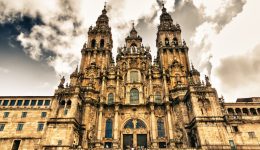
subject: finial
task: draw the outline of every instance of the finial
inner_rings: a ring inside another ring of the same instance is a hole
[[[164,5],[165,1],[163,0],[161,2],[164,9]]]
[[[135,25],[134,21],[133,20],[132,25],[133,29]]]
[[[102,14],[106,14],[107,13],[106,8],[107,2],[105,0],[104,9],[102,10]]]
[[[191,61],[192,70],[194,70],[194,66],[192,62]]]
[[[106,9],[107,1],[105,0],[104,5],[104,9]]]
[[[166,8],[164,7],[165,1],[163,0],[161,1],[163,9],[162,7],[162,10],[164,14],[166,12]]]

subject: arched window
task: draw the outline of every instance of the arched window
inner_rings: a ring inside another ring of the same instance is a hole
[[[257,113],[255,109],[254,108],[250,108],[250,111],[251,115],[257,115]]]
[[[178,45],[178,41],[176,37],[173,39],[173,43],[176,47]]]
[[[125,129],[128,128],[133,129],[134,127],[133,120],[131,119],[127,121],[124,127]]]
[[[161,118],[157,120],[157,127],[158,133],[158,137],[165,137],[165,133],[164,124],[163,118],[162,120]]]
[[[228,110],[228,114],[230,115],[234,115],[234,110],[231,108],[226,109]]]
[[[131,51],[132,53],[136,53],[137,51],[137,45],[134,43],[132,43],[131,46]]]
[[[169,43],[169,39],[167,38],[165,38],[165,46],[169,46],[170,44]]]
[[[130,104],[138,104],[139,100],[139,91],[138,90],[134,88],[135,89],[131,89],[130,94]]]
[[[60,105],[64,106],[65,104],[65,100],[62,100],[60,103]]]
[[[91,47],[94,48],[95,48],[96,44],[96,40],[94,38],[91,42]]]
[[[137,46],[134,42],[133,44],[132,42],[131,47],[137,47]]]
[[[71,100],[68,100],[67,103],[67,107],[70,108],[71,106]]]
[[[113,93],[109,93],[108,96],[108,104],[113,104],[114,102],[114,94]]]
[[[100,44],[100,48],[104,48],[104,43],[105,45],[104,39],[101,39]]]
[[[247,108],[243,108],[242,111],[244,115],[249,115],[248,109]]]
[[[157,103],[161,103],[162,101],[161,97],[161,93],[157,91],[155,94],[154,99],[156,104]]]
[[[138,71],[131,71],[130,74],[130,81],[131,83],[138,82]]]
[[[242,113],[240,108],[236,108],[235,111],[237,115],[241,115]]]
[[[146,128],[146,126],[144,122],[142,120],[138,119],[136,123],[136,129],[142,128]]]
[[[106,124],[105,134],[105,138],[112,138],[112,120],[111,119],[107,119]]]

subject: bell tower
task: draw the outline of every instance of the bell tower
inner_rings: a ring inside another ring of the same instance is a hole
[[[180,84],[187,84],[187,76],[190,71],[190,68],[188,54],[188,48],[185,41],[182,41],[181,34],[181,29],[179,24],[173,24],[173,20],[171,16],[167,11],[163,3],[162,13],[160,17],[160,23],[158,27],[157,37],[156,42],[157,50],[158,48],[157,55],[157,59],[159,63],[161,69],[165,70],[165,72],[168,72],[171,78],[170,80],[171,84],[170,84],[172,88]]]
[[[81,51],[82,52],[82,56],[80,68],[80,72],[84,72],[86,68],[94,64],[96,64],[96,66],[102,70],[105,68],[108,68],[108,66],[112,60],[112,51],[113,43],[111,29],[109,25],[109,19],[107,15],[106,5],[105,5],[101,15],[98,18],[94,27],[90,26],[88,33],[88,39],[86,43],[84,45]]]
[[[181,34],[181,28],[179,24],[173,24],[173,20],[171,16],[163,5],[161,17],[160,15],[160,23],[158,27],[158,29],[156,43],[157,49],[158,47],[157,57],[160,63],[161,67],[163,67],[167,70],[176,60],[183,65],[184,69],[187,71],[189,70],[188,49],[188,48],[185,41],[182,41]]]

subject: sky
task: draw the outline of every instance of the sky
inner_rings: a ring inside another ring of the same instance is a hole
[[[61,77],[65,75],[68,81],[69,74],[73,72],[80,61],[81,55],[80,51],[83,45],[87,40],[87,32],[90,25],[94,25],[104,6],[104,0],[53,0],[49,1],[37,0],[20,0],[16,2],[8,0],[0,0],[0,96],[16,96],[53,95]],[[201,72],[202,80],[205,74],[209,76],[213,87],[218,91],[219,96],[223,95],[226,102],[234,102],[237,98],[246,97],[255,97],[260,96],[260,54],[260,15],[260,0],[164,0],[165,6],[172,17],[174,22],[180,24],[182,31],[182,37],[186,42],[189,48],[189,57],[195,68]],[[157,0],[107,0],[107,9],[113,36],[113,56],[116,56],[117,47],[124,46],[124,38],[128,35],[131,28],[132,22],[134,22],[139,35],[143,38],[143,45],[151,47],[151,51],[154,59],[157,50],[155,44],[157,28],[161,11],[161,1]]]

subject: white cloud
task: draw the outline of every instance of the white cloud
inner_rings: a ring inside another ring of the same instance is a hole
[[[0,67],[0,71],[1,73],[5,73],[5,74],[10,72],[10,70],[6,68]]]
[[[30,33],[22,33],[16,38],[20,41],[26,52],[32,59],[39,60],[45,59],[55,70],[57,74],[68,74],[72,72],[80,59],[80,51],[83,44],[87,39],[87,30],[90,25],[95,25],[96,18],[100,15],[104,5],[104,1],[80,0],[76,3],[72,0],[63,1],[57,0],[46,1],[38,0],[20,0],[18,4],[8,0],[0,0],[0,24],[8,21],[12,21],[23,15],[34,17],[40,17],[43,23],[42,25],[35,25],[32,29]],[[191,57],[194,64],[205,74],[209,74],[213,68],[212,83],[219,91],[233,100],[237,95],[231,95],[225,92],[221,87],[221,82],[214,72],[216,68],[220,63],[223,58],[231,56],[235,54],[245,54],[248,50],[253,48],[259,42],[260,19],[258,14],[260,14],[258,7],[260,5],[258,0],[250,0],[244,5],[244,1],[209,0],[211,1],[193,0],[194,3],[197,8],[192,11],[198,11],[197,15],[201,17],[199,22],[192,26],[195,30],[190,39],[186,39],[189,43]],[[125,37],[131,28],[131,22],[134,21],[137,25],[141,19],[145,20],[146,27],[152,30],[144,36],[142,36],[144,41],[152,45],[152,54],[156,55],[155,39],[152,35],[156,36],[156,27],[159,22],[159,17],[161,13],[160,8],[156,1],[144,0],[123,0],[119,1],[115,0],[108,1],[108,15],[110,19],[110,25],[112,29],[114,45],[113,51],[114,57],[116,53],[117,46],[123,46]],[[169,12],[174,12],[173,8],[175,1],[167,0],[165,6]],[[182,1],[181,5],[184,5],[186,1]],[[243,5],[245,9],[242,11]],[[178,21],[173,18],[174,21]]]

